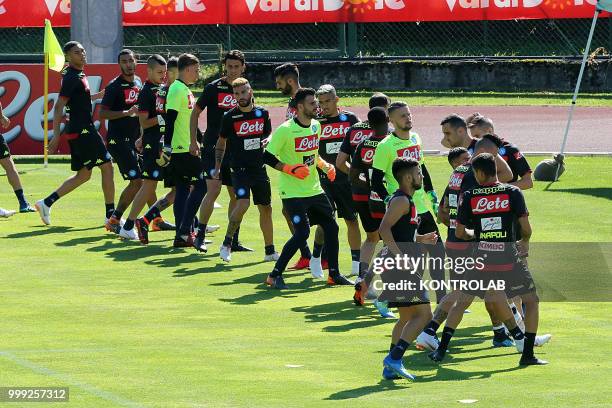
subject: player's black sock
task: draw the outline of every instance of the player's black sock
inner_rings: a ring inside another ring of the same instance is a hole
[[[265,255],[270,255],[274,254],[275,250],[275,249],[274,245],[267,245],[269,246],[265,246]]]
[[[357,250],[351,250],[351,255],[352,261],[359,261],[360,257],[360,251],[359,249]]]
[[[455,331],[455,329],[445,326],[443,330],[442,336],[438,349],[439,350],[444,353],[448,348],[449,343],[453,336]]]
[[[202,238],[204,237],[206,232],[207,224],[198,223],[198,231],[197,236]]]
[[[239,243],[239,234],[240,228],[238,228],[235,232],[232,238],[234,243],[237,244]],[[232,242],[230,242],[229,246],[233,245],[232,244]]]
[[[369,268],[369,264],[366,262],[360,262],[359,267],[359,277],[363,279],[365,276]]]
[[[279,269],[275,267],[271,273],[270,274],[271,277],[275,278],[282,275],[282,273]]]
[[[112,215],[114,211],[114,203],[106,203],[105,206],[105,210],[106,218],[110,218]]]
[[[435,336],[438,329],[440,325],[439,323],[433,320],[425,327],[424,332],[432,336]]]
[[[28,204],[25,198],[24,194],[23,189],[17,189],[19,190],[14,190],[14,192],[19,202],[20,208],[26,207]]]
[[[395,347],[390,351],[390,355],[393,360],[401,360],[410,343],[402,339],[400,339]]]
[[[323,244],[320,244],[316,242],[314,242],[312,256],[315,258],[320,258],[322,253],[323,248]]]
[[[390,352],[395,348],[395,344],[393,343],[390,344],[389,352]]]
[[[123,211],[118,211],[120,210],[115,209],[112,215],[113,216],[118,219],[120,220],[123,214]]]
[[[232,236],[228,236],[226,235],[224,240],[223,242],[223,246],[230,247],[232,246],[233,238]]]
[[[302,258],[310,259],[312,256],[312,254],[309,247],[307,243],[305,245],[300,248],[300,254]]]
[[[127,231],[132,230],[134,226],[134,220],[132,220],[128,218],[125,222],[123,226],[123,230],[124,229]]]
[[[516,327],[510,330],[509,331],[514,340],[520,340],[524,338],[525,336],[521,329],[517,326]]]
[[[493,329],[494,334],[494,338],[499,338],[506,337],[505,327],[502,325],[498,326],[494,326]]]
[[[155,206],[152,206],[144,216],[145,220],[148,222],[150,222],[157,218],[161,216],[161,214],[158,207],[154,205]]]
[[[52,193],[48,197],[44,199],[44,202],[46,206],[50,207],[60,198],[56,191]]]
[[[534,356],[533,348],[535,343],[536,333],[525,332],[525,337],[524,346],[522,354],[522,358],[533,358]]]

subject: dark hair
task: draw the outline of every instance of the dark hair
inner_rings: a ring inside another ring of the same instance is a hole
[[[378,106],[371,109],[370,110],[367,115],[369,124],[373,129],[388,123],[389,120],[387,111],[382,107]]]
[[[65,43],[63,47],[63,50],[64,54],[67,54],[73,47],[82,45],[79,42],[75,41],[70,41],[66,43]]]
[[[491,177],[495,176],[497,172],[496,167],[495,159],[493,155],[488,153],[482,153],[475,156],[472,160],[472,167],[474,172],[479,171],[483,172],[486,176]]]
[[[299,77],[299,71],[298,66],[292,63],[285,63],[285,64],[278,66],[274,71],[274,77],[283,77],[291,76],[298,80]]]
[[[169,58],[167,62],[167,69],[178,68],[178,57],[174,56],[173,56]]]
[[[371,109],[375,107],[384,107],[386,108],[391,102],[389,97],[383,93],[377,92],[372,95],[369,100],[369,108]]]
[[[191,54],[186,53],[179,55],[178,62],[178,67],[179,71],[183,71],[186,68],[193,65],[199,64],[199,59],[195,56]]]
[[[396,110],[404,107],[408,107],[408,104],[405,102],[401,101],[397,101],[390,104],[388,110],[389,114]]]
[[[444,118],[440,124],[442,126],[449,124],[452,128],[456,129],[458,128],[462,128],[467,130],[467,124],[465,119],[459,115],[457,114],[452,114]]]
[[[418,161],[414,159],[410,158],[398,158],[393,161],[392,166],[392,173],[398,184],[401,180],[401,179],[406,172],[411,170],[419,165]]]
[[[243,52],[239,50],[232,50],[227,52],[224,56],[222,60],[223,64],[224,64],[229,60],[235,60],[240,61],[244,66],[246,63],[245,56]]]
[[[118,63],[120,60],[121,56],[126,55],[133,55],[131,56],[135,57],[135,55],[133,51],[129,49],[124,49],[119,52],[117,59]]]
[[[494,128],[493,121],[489,118],[484,116],[477,112],[469,116],[467,120],[468,126],[469,127],[478,127],[482,129],[487,128]]]
[[[294,97],[294,102],[296,106],[301,103],[303,103],[307,96],[315,96],[316,92],[314,89],[310,88],[299,88],[297,91],[296,95]]]
[[[448,154],[448,161],[452,166],[452,162],[458,158],[462,155],[469,152],[468,151],[465,147],[455,147],[450,150]]]
[[[157,54],[150,56],[147,61],[147,65],[152,68],[155,64],[165,66],[167,65],[166,61],[161,55]]]

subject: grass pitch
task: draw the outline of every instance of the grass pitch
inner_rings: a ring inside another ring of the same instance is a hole
[[[612,364],[607,356],[612,302],[546,302],[541,305],[540,333],[552,333],[554,342],[536,351],[551,364],[545,367],[518,368],[518,355],[511,349],[490,348],[490,323],[481,303],[473,305],[451,345],[449,358],[441,365],[432,364],[424,353],[409,349],[404,362],[417,377],[417,381],[381,381],[381,362],[387,351],[392,321],[380,318],[372,307],[355,308],[350,300],[352,288],[327,288],[323,282],[313,281],[308,272],[288,272],[290,289],[279,294],[260,284],[273,265],[261,263],[263,246],[255,208],[249,210],[241,231],[242,242],[257,249],[253,254],[234,254],[231,265],[224,265],[217,257],[223,233],[216,233],[208,255],[203,256],[190,250],[171,250],[172,233],[152,233],[150,246],[122,242],[102,230],[104,209],[97,170],[91,182],[53,206],[51,227],[42,226],[37,214],[17,215],[8,220],[0,219],[0,236],[4,253],[0,265],[0,298],[3,302],[0,323],[0,386],[70,386],[70,407],[185,407],[430,406],[461,406],[460,400],[476,400],[479,407],[610,407]],[[536,242],[612,242],[612,160],[608,158],[572,158],[567,158],[567,171],[557,184],[538,183],[526,195]],[[27,196],[32,203],[52,192],[70,173],[68,164],[53,164],[45,170],[39,164],[18,164]],[[436,188],[441,194],[450,170],[445,158],[426,158]],[[610,285],[611,252],[602,251],[605,268],[596,284],[588,279],[594,271],[583,266],[584,285]],[[288,236],[276,193],[274,197],[275,243],[279,250]],[[4,176],[0,178],[0,206],[13,209],[17,203]],[[345,243],[345,228],[341,220],[341,267],[346,273],[350,267],[350,254]],[[214,213],[211,223],[225,225],[226,193],[219,200],[225,208]],[[533,267],[534,278],[551,271]],[[528,157],[533,168],[541,158]],[[122,188],[126,184],[117,177],[116,186]],[[27,407],[50,406],[33,402]],[[269,171],[275,184],[276,173]]]

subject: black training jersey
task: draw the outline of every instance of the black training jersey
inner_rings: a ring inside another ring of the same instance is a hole
[[[360,174],[359,177],[363,177],[367,181],[368,185],[371,185],[371,181],[372,165],[375,151],[378,143],[384,139],[388,135],[379,135],[373,134],[358,144],[354,151],[351,161],[351,167],[358,169]],[[357,184],[351,184],[354,201],[366,201],[370,198],[371,189],[365,189]]]
[[[92,106],[90,88],[87,78],[83,71],[68,66],[62,72],[62,81],[59,96],[67,100],[66,108],[66,112],[68,116],[67,133],[78,133],[83,129],[92,125]]]
[[[340,151],[348,155],[352,158],[356,147],[363,141],[368,138],[374,134],[374,132],[371,128],[368,121],[363,121],[352,125],[349,129],[344,138],[340,147]]]
[[[478,186],[471,164],[467,163],[457,167],[453,172],[451,176],[447,187],[445,191],[444,199],[447,201],[449,209],[449,224],[447,237],[447,241],[454,242],[464,242],[464,241],[456,237],[455,232],[458,213],[458,210],[462,202],[463,194],[465,192],[473,189]]]
[[[348,132],[351,126],[359,122],[358,118],[354,113],[346,111],[339,111],[338,115],[334,117],[327,117],[323,116],[317,119],[321,124],[322,127],[319,148],[319,156],[328,163],[335,165],[337,156],[344,139]],[[339,172],[339,175],[344,173]]]
[[[219,137],[227,139],[226,155],[230,154],[230,166],[233,168],[247,168],[262,167],[264,164],[262,159],[264,150],[262,143],[271,133],[271,121],[267,110],[259,106],[255,106],[253,110],[249,112],[243,112],[237,107],[233,108],[224,115],[222,121],[222,127]]]
[[[419,220],[417,211],[411,196],[398,189],[393,195],[389,203],[389,204],[395,199],[399,197],[404,197],[408,198],[410,205],[409,211],[398,220],[391,228],[393,238],[396,243],[411,243],[416,242],[416,238]]]
[[[208,147],[212,147],[216,144],[222,124],[221,123],[225,113],[237,106],[237,103],[233,95],[233,90],[230,84],[226,80],[226,76],[212,82],[205,86],[204,91],[198,99],[196,103],[201,110],[207,110],[207,127],[204,135],[203,144]]]
[[[165,99],[166,91],[162,85],[156,85],[149,81],[147,81],[141,90],[137,102],[140,113],[146,113],[148,119],[156,117],[160,114],[165,121]],[[165,134],[165,123],[162,123],[143,130],[143,135],[158,135],[160,139]]]
[[[120,75],[107,85],[101,105],[106,109],[113,111],[123,111],[128,110],[134,106],[137,102],[140,90],[134,81],[127,81],[121,76]],[[107,136],[108,140],[117,139],[123,140],[128,138],[134,141],[140,136],[140,127],[138,117],[123,117],[121,118],[108,121],[108,131]]]
[[[508,164],[513,174],[513,179],[509,182],[514,182],[518,180],[518,178],[532,172],[529,164],[518,148],[518,147],[513,144],[509,142],[504,140],[502,145],[499,149],[499,154]]]

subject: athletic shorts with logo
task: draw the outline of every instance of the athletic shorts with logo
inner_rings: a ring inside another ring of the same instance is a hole
[[[161,181],[165,179],[165,169],[157,164],[157,160],[159,159],[162,146],[159,134],[144,134],[142,143],[143,147],[142,154],[142,178],[148,180]]]
[[[204,178],[201,158],[187,152],[185,153],[172,153],[170,163],[168,167],[175,184],[195,184]]]
[[[215,146],[204,146],[202,150],[202,164],[204,171],[204,175],[207,180],[217,180],[213,176],[212,172],[215,168],[216,164],[215,155]],[[223,185],[228,186],[232,186],[232,176],[231,169],[229,165],[229,153],[226,148],[226,152],[222,162],[220,179]]]
[[[4,159],[11,156],[9,147],[4,138],[3,135],[0,135],[0,159]]]
[[[365,232],[370,233],[378,231],[382,218],[374,218],[371,213],[370,206],[368,201],[354,201],[353,204],[358,214],[363,228]]]
[[[260,168],[235,168],[231,169],[231,173],[232,183],[237,199],[250,199],[251,193],[253,197],[253,204],[258,205],[271,205],[271,184],[265,167]]]
[[[310,197],[288,198],[282,199],[283,207],[286,213],[293,222],[297,224],[304,220],[308,222],[309,226],[322,224],[326,222],[334,219],[334,210],[328,198],[324,193]]]
[[[117,165],[124,180],[133,180],[142,178],[141,168],[141,164],[137,154],[133,140],[130,138],[113,138],[108,141],[108,149],[114,161]]]
[[[346,176],[338,176],[334,182],[330,181],[325,174],[320,174],[320,179],[321,185],[330,202],[336,211],[338,217],[350,221],[355,221],[357,218],[357,212],[352,197],[352,193],[350,184]]]
[[[112,160],[111,155],[105,147],[103,139],[92,124],[88,127],[77,131],[70,130],[64,134],[69,144],[71,155],[71,171],[78,171],[84,167],[90,170],[97,166],[99,166]]]

